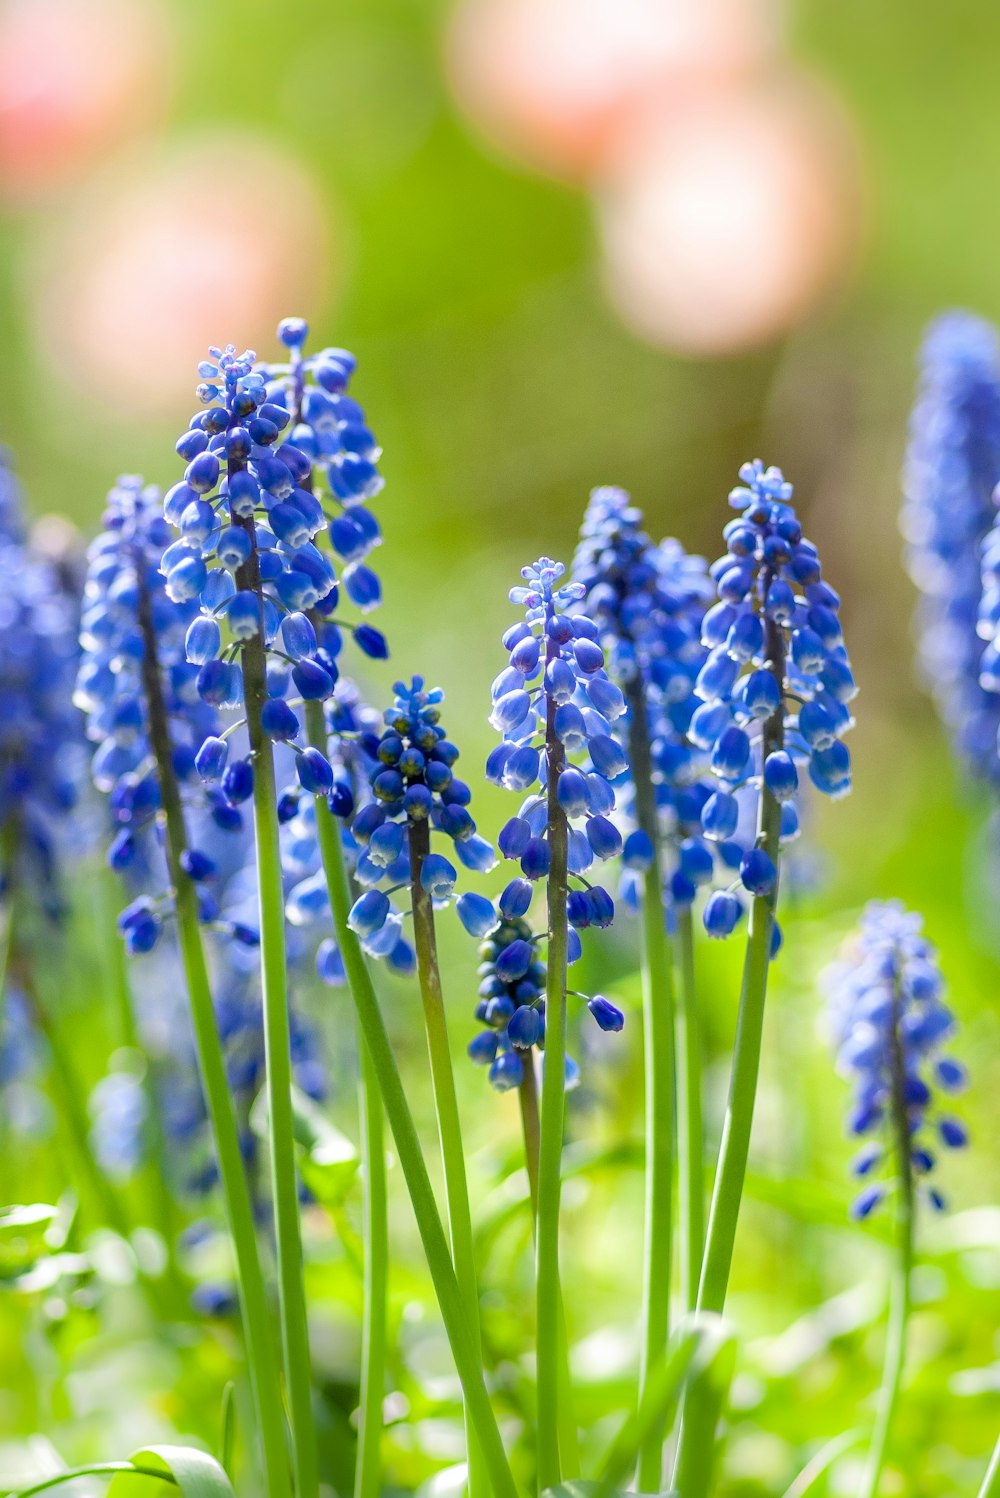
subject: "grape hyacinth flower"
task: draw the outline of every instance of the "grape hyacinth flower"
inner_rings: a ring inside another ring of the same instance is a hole
[[[694,686],[708,652],[701,641],[702,620],[715,591],[703,558],[691,556],[672,538],[655,546],[642,527],[643,515],[623,489],[604,487],[592,491],[574,560],[573,577],[587,589],[583,607],[596,624],[611,678],[621,687],[629,710],[613,725],[631,760],[631,774],[617,798],[631,825],[625,836],[619,894],[627,907],[641,911],[646,1101],[647,1210],[641,1387],[666,1344],[669,1327],[669,1266],[672,1248],[674,1092],[676,1084],[682,1300],[691,1309],[696,1294],[703,1238],[703,1153],[699,1040],[695,999],[692,906],[699,888],[711,884],[720,858],[718,846],[703,835],[701,813],[714,790],[705,749],[692,742],[688,729],[700,702]],[[661,1484],[663,1431],[652,1427],[641,1449],[637,1481],[641,1489]],[[676,940],[680,983],[675,996],[663,911]]]
[[[558,1245],[561,1159],[565,1109],[567,964],[573,953],[569,927],[610,924],[614,907],[606,891],[583,878],[594,862],[619,855],[623,839],[610,817],[615,807],[614,781],[628,770],[628,760],[611,727],[626,709],[621,691],[608,677],[595,623],[574,609],[586,591],[581,583],[560,583],[565,566],[544,557],[521,572],[526,584],[510,590],[510,602],[525,609],[525,618],[502,636],[510,661],[493,683],[491,723],[503,736],[487,762],[487,778],[528,797],[497,840],[504,857],[518,860],[525,881],[546,880],[547,920],[545,1047],[540,1128],[536,1134],[531,1116],[535,1078],[533,1068],[523,1067],[522,1102],[530,1179],[533,1172],[532,1142],[538,1138],[537,1169],[536,1301],[538,1336],[537,1416],[539,1483],[544,1488],[560,1482],[559,1427],[560,1354]],[[534,951],[528,942],[513,942],[498,959],[506,971]],[[570,874],[582,887],[568,894]]]
[[[733,931],[744,909],[735,889],[774,901],[779,845],[798,833],[797,795],[801,769],[818,791],[837,799],[850,791],[850,756],[842,737],[854,724],[848,704],[857,695],[839,620],[840,597],[823,579],[817,549],[806,539],[791,503],[792,489],[779,470],[756,461],[741,468],[742,485],[731,491],[730,504],[742,513],[726,526],[727,553],[711,568],[719,600],[703,619],[703,641],[711,650],[697,677],[696,692],[701,701],[688,726],[693,742],[708,752],[717,788],[702,809],[702,832],[722,847],[730,843],[739,828],[742,799],[749,799],[757,829],[753,844],[741,850],[738,881],[731,890],[712,894],[704,910],[704,924],[710,936],[725,937]]]
[[[197,1043],[202,1080],[209,1109],[238,1272],[242,1318],[253,1380],[257,1417],[270,1498],[288,1498],[287,1461],[279,1382],[251,1203],[200,930],[206,902],[200,886],[209,877],[211,860],[189,842],[183,787],[197,784],[201,740],[217,707],[197,691],[196,674],[184,658],[186,634],[198,604],[160,581],[169,539],[155,492],[144,490],[140,480],[124,480],[110,495],[103,530],[92,548],[81,633],[84,655],[77,683],[77,700],[88,714],[88,731],[99,743],[93,766],[98,785],[109,792],[114,813],[122,828],[113,850],[112,865],[126,870],[136,854],[136,838],[154,822],[163,826],[169,889],[139,896],[119,919],[130,952],[149,952],[159,940],[165,899],[174,913]],[[215,823],[224,825],[235,812],[216,803]],[[224,739],[210,734],[208,742],[226,746]]]
[[[138,896],[122,914],[120,925],[127,949],[134,954],[153,949],[173,904],[155,830],[164,805],[161,766],[164,762],[188,813],[205,811],[204,824],[231,833],[242,828],[242,816],[226,782],[204,789],[198,770],[198,754],[207,738],[224,746],[220,711],[201,700],[195,688],[198,668],[185,659],[185,638],[198,607],[192,603],[171,600],[159,564],[171,540],[159,491],[135,476],[124,476],[108,496],[100,533],[90,547],[80,630],[83,650],[73,700],[86,713],[87,735],[96,745],[91,770],[96,787],[107,795],[116,832],[108,853],[109,866],[120,874],[140,867],[156,889]],[[184,847],[184,868],[202,892],[198,911],[205,920],[216,916],[211,887],[216,872],[215,861],[195,845]]]
[[[751,895],[749,926],[727,1108],[710,1210],[696,1308],[721,1313],[726,1300],[753,1121],[769,968],[781,939],[775,917],[780,843],[798,830],[796,799],[801,769],[821,792],[838,798],[850,789],[850,757],[842,738],[853,722],[848,704],[857,693],[839,623],[839,595],[823,580],[816,548],[805,539],[791,502],[792,488],[780,471],[756,460],[740,469],[741,484],[730,493],[730,504],[741,513],[724,528],[728,552],[710,568],[720,601],[704,616],[703,639],[710,651],[695,685],[701,704],[690,721],[690,738],[707,751],[718,788],[702,809],[704,834],[721,844],[733,838],[748,800],[753,810],[754,838],[741,855],[738,883],[709,897],[702,919],[710,936],[728,936],[736,926],[743,909],[738,888]],[[683,1420],[673,1474],[687,1472],[698,1417]],[[684,1399],[702,1404],[709,1394],[700,1387]]]
[[[944,986],[935,951],[923,933],[923,919],[896,901],[867,905],[857,935],[846,944],[842,959],[827,974],[829,1016],[840,1071],[852,1081],[853,1099],[848,1124],[852,1136],[871,1140],[857,1154],[852,1169],[865,1182],[851,1209],[855,1219],[870,1216],[894,1189],[902,1196],[923,1195],[937,1211],[944,1207],[943,1197],[927,1180],[937,1165],[936,1147],[954,1149],[967,1143],[965,1127],[948,1113],[936,1110],[935,1092],[950,1096],[966,1086],[965,1068],[940,1050],[954,1033],[954,1017],[942,998]]]
[[[199,599],[202,614],[188,639],[188,655],[200,664],[198,690],[206,700],[244,703],[251,758],[240,765],[241,791],[253,799],[258,868],[265,1026],[268,1037],[268,1114],[279,1267],[281,1321],[292,1430],[293,1465],[300,1498],[314,1498],[318,1484],[316,1438],[311,1403],[309,1337],[301,1273],[301,1245],[290,1094],[288,1018],[284,992],[285,939],[273,743],[295,745],[298,779],[313,795],[332,789],[332,766],[317,743],[300,747],[302,727],[292,702],[321,703],[333,693],[342,631],[330,618],[337,608],[340,587],[330,557],[314,543],[327,524],[321,476],[334,494],[355,460],[320,449],[312,439],[320,429],[332,436],[354,430],[368,463],[377,451],[352,402],[342,394],[350,377],[349,355],[313,365],[309,387],[300,354],[306,326],[296,320],[282,325],[283,340],[294,352],[289,374],[277,377],[274,400],[269,398],[268,371],[257,367],[252,353],[214,347],[200,368],[202,405],[176,446],[187,466],[183,480],[166,495],[165,512],[182,533],[162,561],[171,597]],[[345,568],[344,590],[363,612],[380,602],[375,575],[358,559]],[[375,644],[355,631],[355,640],[370,654],[385,654],[381,635]],[[280,434],[293,422],[310,452]],[[367,481],[349,494],[357,501],[377,486]],[[319,383],[335,373],[332,389]]]
[[[920,595],[916,616],[919,673],[953,739],[959,756],[975,776],[994,786],[1000,782],[997,734],[1000,723],[1000,662],[995,645],[998,590],[995,542],[981,561],[981,549],[997,518],[993,491],[1000,480],[1000,338],[990,322],[957,310],[933,321],[922,344],[920,385],[910,421],[910,433],[903,473],[904,500],[901,515],[907,566]]]
[[[451,900],[459,874],[447,856],[431,851],[430,830],[445,834],[459,863],[476,872],[487,873],[496,863],[493,847],[478,832],[468,808],[472,796],[468,786],[452,772],[460,753],[440,725],[440,706],[445,696],[440,689],[425,690],[423,677],[415,676],[409,685],[398,681],[394,686],[394,705],[385,712],[385,729],[379,738],[367,738],[363,744],[372,762],[370,777],[372,800],[353,817],[352,832],[361,849],[356,862],[355,878],[369,893],[360,897],[352,912],[352,924],[360,935],[371,936],[388,916],[388,905],[368,897],[381,884],[417,880],[424,893],[438,906]]]
[[[3,848],[2,891],[5,902],[22,897],[50,918],[58,918],[63,910],[59,865],[67,846],[80,831],[72,818],[86,774],[82,717],[70,702],[78,658],[79,597],[62,571],[27,535],[19,487],[8,452],[0,447],[0,563],[5,583],[0,601],[0,797],[0,840]]]
[[[372,798],[353,818],[352,833],[361,846],[354,869],[355,880],[365,889],[351,908],[348,924],[362,941],[372,941],[391,918],[389,896],[378,887],[385,883],[409,888],[416,955],[445,1183],[453,1262],[477,1354],[481,1351],[478,1286],[460,1117],[451,1058],[438,953],[435,910],[452,901],[459,872],[448,856],[432,848],[432,832],[444,835],[459,863],[477,872],[488,872],[496,862],[492,846],[478,833],[469,809],[471,790],[453,771],[460,754],[440,723],[444,693],[438,688],[425,689],[424,678],[415,675],[409,684],[398,680],[381,737],[367,736],[362,744],[372,763],[370,778]],[[481,1492],[484,1478],[481,1457],[467,1411],[471,1492]],[[464,924],[478,925],[484,900],[467,892],[457,899],[458,912]]]
[[[865,1498],[876,1495],[898,1398],[906,1350],[916,1202],[921,1195],[940,1211],[944,1199],[928,1179],[936,1167],[938,1146],[951,1150],[967,1144],[966,1128],[948,1109],[939,1109],[935,1094],[953,1095],[966,1084],[965,1067],[941,1050],[954,1031],[954,1018],[943,1000],[944,983],[935,951],[923,933],[923,919],[896,901],[867,905],[858,930],[827,977],[829,1016],[840,1071],[852,1081],[853,1097],[848,1123],[852,1135],[869,1140],[855,1157],[853,1171],[864,1183],[851,1208],[856,1220],[870,1216],[892,1191],[896,1206],[896,1248],[884,1369],[877,1414],[860,1493]]]

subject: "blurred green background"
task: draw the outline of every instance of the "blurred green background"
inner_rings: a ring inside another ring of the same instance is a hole
[[[963,1106],[974,1136],[968,1156],[948,1161],[949,1218],[925,1227],[908,1393],[886,1492],[945,1495],[974,1492],[1000,1422],[1000,1005],[999,879],[984,797],[965,789],[911,666],[911,589],[900,564],[898,476],[921,328],[939,308],[957,303],[999,317],[996,64],[1000,9],[984,0],[796,2],[785,14],[786,49],[840,94],[861,145],[866,225],[856,268],[830,301],[778,340],[731,357],[689,358],[646,343],[624,326],[603,288],[592,203],[581,186],[553,181],[485,142],[453,104],[441,59],[448,7],[436,0],[291,0],[280,10],[259,0],[174,1],[164,12],[171,39],[157,55],[174,84],[158,125],[134,136],[123,118],[105,154],[55,189],[9,197],[2,219],[0,435],[14,450],[34,512],[57,511],[90,532],[115,474],[135,470],[167,486],[180,472],[171,444],[193,408],[187,395],[140,404],[93,379],[44,307],[54,277],[71,303],[89,272],[71,226],[96,211],[116,162],[150,184],[175,147],[195,150],[222,126],[237,146],[218,174],[245,205],[248,246],[273,210],[262,140],[280,148],[311,181],[326,238],[315,310],[292,293],[278,308],[311,317],[317,340],[347,345],[359,358],[356,388],[384,447],[382,626],[395,647],[390,669],[372,672],[371,693],[384,699],[393,673],[421,672],[447,689],[449,730],[474,768],[492,741],[484,714],[518,568],[541,552],[569,559],[589,488],[622,483],[645,510],[650,531],[714,557],[738,463],[756,455],[783,467],[838,590],[859,683],[853,796],[818,812],[806,833],[822,877],[797,896],[774,981],[752,1191],[741,1233],[732,1310],[745,1336],[725,1483],[726,1495],[779,1494],[815,1441],[869,1421],[878,1365],[886,1270],[879,1227],[848,1228],[844,1088],[827,1060],[815,979],[866,898],[895,896],[923,911],[948,975],[974,1085]],[[68,1459],[117,1454],[171,1424],[210,1440],[230,1342],[223,1331],[199,1349],[133,1337],[127,1313],[91,1329],[48,1328],[37,1296],[0,1302],[0,1440],[42,1430]],[[607,1413],[625,1400],[638,1294],[639,1174],[622,1163],[585,1174],[567,1190],[569,1312],[597,1448]],[[397,1182],[400,1265],[394,1294],[411,1358],[398,1377],[421,1420],[393,1441],[390,1470],[404,1484],[424,1477],[447,1456],[455,1427],[434,1423],[454,1394]],[[586,1047],[590,1071],[572,1106],[574,1139],[622,1147],[639,1136],[637,988],[627,923],[587,959],[594,984],[608,983],[631,1008],[624,1037]],[[484,1276],[495,1344],[511,1359],[530,1314],[524,1220],[501,1232]],[[471,1068],[460,1073],[482,1211],[516,1141],[515,1101],[495,1097]],[[735,1012],[736,944],[704,953],[702,987],[716,1129]],[[111,1021],[94,1024],[93,985],[62,971],[81,1073],[96,1081],[114,1041]],[[0,1163],[4,1197],[54,1199],[64,1181],[58,1153]],[[471,954],[456,939],[446,953],[456,1048],[473,1034]],[[414,993],[400,991],[393,1010],[396,1035],[420,1087]],[[320,1306],[320,1355],[334,1384],[352,1340]],[[338,1290],[339,1249],[319,1231],[313,1288]],[[339,1121],[353,1133],[350,1047],[335,1049]],[[504,798],[476,784],[481,823],[495,827]],[[338,1041],[345,1023],[327,996],[312,996]],[[856,1475],[848,1459],[835,1470],[829,1491],[847,1494]],[[203,226],[199,204],[185,224],[195,262]],[[241,344],[258,331],[220,325],[212,337]],[[130,329],[141,368],[144,328]]]

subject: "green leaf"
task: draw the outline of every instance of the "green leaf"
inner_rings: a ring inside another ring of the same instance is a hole
[[[544,1490],[542,1498],[681,1498],[678,1494],[671,1491],[658,1495],[645,1495],[610,1487],[599,1481],[575,1479]]]
[[[708,1340],[717,1338],[720,1319],[714,1316],[699,1315],[688,1318],[678,1327],[664,1355],[652,1370],[642,1402],[637,1410],[628,1415],[610,1445],[601,1465],[602,1479],[597,1485],[602,1498],[611,1498],[617,1484],[628,1476],[635,1464],[640,1447],[651,1429],[668,1424],[695,1356]]]
[[[48,1204],[14,1205],[0,1211],[0,1276],[7,1277],[19,1274],[49,1252],[46,1236],[58,1217],[58,1208]]]
[[[216,1459],[196,1448],[167,1445],[158,1445],[134,1451],[128,1459],[138,1471],[118,1473],[108,1489],[107,1498],[150,1498],[160,1484],[151,1485],[149,1473],[162,1472],[164,1485],[179,1492],[182,1498],[235,1498],[234,1491],[227,1475]]]
[[[292,1087],[293,1132],[297,1150],[298,1164],[304,1183],[320,1204],[330,1212],[336,1212],[352,1187],[360,1166],[359,1154],[353,1142],[336,1128],[317,1105],[297,1088]],[[260,1138],[267,1138],[266,1097],[262,1092],[257,1098],[251,1111],[251,1125]]]

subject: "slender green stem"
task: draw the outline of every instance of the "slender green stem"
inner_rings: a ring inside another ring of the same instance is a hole
[[[638,825],[646,833],[655,852],[642,886],[642,960],[646,1145],[643,1286],[639,1395],[641,1404],[650,1378],[665,1354],[669,1333],[672,1242],[674,1127],[674,1003],[671,965],[665,933],[660,849],[645,698],[641,679],[637,675],[627,688],[630,713],[629,743]],[[645,1431],[639,1451],[636,1479],[639,1491],[657,1492],[662,1484],[664,1422],[653,1420]]]
[[[529,1051],[525,1057],[522,1078],[519,1089],[520,1108],[525,1149],[525,1162],[528,1179],[533,1225],[537,1219],[538,1193],[538,1162],[540,1138],[540,1125],[537,1078],[533,1052]]]
[[[565,1118],[566,986],[568,932],[566,911],[568,834],[567,819],[558,799],[558,781],[565,763],[565,750],[555,731],[555,702],[546,695],[546,737],[549,867],[547,885],[548,935],[545,1028],[545,1059],[542,1082],[536,1247],[537,1438],[539,1490],[555,1486],[561,1481],[560,1444],[560,1309],[559,1240],[562,1156]],[[548,654],[558,649],[550,645]]]
[[[675,1016],[675,1034],[677,1066],[678,1159],[678,1190],[680,1205],[680,1245],[681,1301],[686,1312],[694,1309],[697,1297],[704,1237],[704,1191],[701,1042],[696,992],[692,912],[688,908],[678,912],[676,946],[680,979]]]
[[[777,878],[770,894],[754,896],[752,900],[728,1099],[710,1211],[696,1309],[722,1313],[726,1298],[748,1158],[759,1073],[766,994],[778,888],[781,808],[765,784],[761,786],[757,841],[771,857]],[[777,679],[780,697],[778,709],[763,724],[761,751],[763,761],[773,751],[782,747],[784,735],[784,640],[780,625],[765,619],[765,645],[768,667]],[[700,1407],[705,1399],[704,1384],[698,1381],[682,1402],[681,1431],[674,1463],[674,1484],[698,1457],[691,1444],[704,1438],[706,1410]],[[760,590],[765,596],[770,574],[765,568]]]
[[[338,824],[322,798],[316,804],[318,834],[336,934],[350,988],[389,1121],[448,1338],[496,1498],[516,1498],[517,1492],[488,1394],[422,1151],[375,992],[358,939],[348,924],[351,901]]]
[[[906,1354],[908,1325],[911,1302],[910,1285],[914,1248],[914,1222],[915,1210],[912,1155],[911,1126],[905,1092],[906,1071],[900,1027],[902,1001],[897,982],[894,994],[891,1030],[892,1119],[898,1180],[896,1240],[884,1365],[875,1424],[858,1498],[875,1498],[888,1447],[901,1386]]]
[[[23,1489],[9,1490],[10,1498],[29,1498],[67,1482],[88,1476],[114,1476],[120,1474],[149,1477],[171,1485],[177,1485],[176,1479],[162,1469],[137,1465],[127,1461],[92,1464],[67,1470]]]
[[[567,1481],[579,1476],[581,1468],[578,1430],[573,1397],[569,1358],[569,1344],[564,1305],[560,1286],[559,1307],[559,1349],[560,1367],[559,1446],[563,1477]],[[525,1064],[519,1090],[526,1169],[529,1185],[533,1233],[537,1231],[537,1216],[540,1128],[537,1079],[533,1056],[530,1051],[524,1059]]]
[[[210,1117],[229,1227],[236,1259],[238,1290],[269,1498],[290,1498],[291,1486],[276,1348],[273,1343],[270,1314],[256,1239],[253,1210],[239,1142],[238,1130],[217,1024],[200,928],[196,890],[181,865],[188,844],[183,809],[173,766],[171,742],[156,647],[156,636],[144,580],[144,559],[138,556],[139,618],[144,642],[143,681],[149,720],[149,736],[158,771],[166,833],[166,855],[174,892],[179,943],[190,1003],[203,1087]]]
[[[698,1298],[698,1309],[721,1312],[725,1304],[749,1149],[759,1070],[766,993],[777,898],[777,876],[770,894],[755,896],[752,901],[729,1095],[710,1214]],[[764,722],[761,747],[762,759],[782,747],[784,734],[784,642],[780,626],[768,619],[765,623],[765,643],[769,668],[776,677],[781,697],[777,711]],[[758,842],[770,856],[777,874],[780,857],[781,807],[766,786],[761,785]],[[761,588],[766,593],[767,572]]]
[[[317,1443],[312,1405],[312,1385],[308,1322],[303,1279],[303,1255],[294,1139],[284,899],[272,744],[262,729],[261,714],[268,695],[263,627],[263,601],[253,518],[234,521],[249,533],[252,545],[249,559],[236,573],[237,586],[257,593],[261,612],[260,631],[241,646],[244,700],[254,772],[253,796],[260,934],[270,1173],[275,1225],[279,1302],[285,1380],[291,1429],[296,1498],[317,1498],[319,1484]]]
[[[479,1294],[471,1215],[460,1119],[443,996],[432,899],[421,883],[422,864],[430,850],[430,828],[427,820],[408,820],[411,896],[415,947],[445,1183],[445,1195],[453,1261],[477,1355],[482,1358]],[[471,1498],[478,1498],[483,1490],[484,1475],[481,1456],[467,1409],[468,1489]]]
[[[358,1454],[355,1472],[354,1498],[377,1498],[381,1490],[381,1455],[387,1331],[387,1292],[389,1259],[388,1236],[388,1212],[383,1113],[376,1072],[363,1035],[359,1033],[360,1097],[364,1183],[364,1304],[359,1410]]]

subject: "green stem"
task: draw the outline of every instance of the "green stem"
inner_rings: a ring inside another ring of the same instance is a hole
[[[565,763],[565,750],[555,731],[555,702],[546,695],[546,737],[549,867],[547,884],[548,936],[545,1026],[545,1059],[542,1082],[536,1246],[536,1312],[538,1485],[542,1491],[561,1482],[560,1445],[560,1308],[559,1239],[562,1155],[565,1117],[567,922],[566,910],[568,834],[567,820],[558,799],[558,781]],[[558,649],[550,645],[547,654]]]
[[[187,838],[183,809],[173,764],[169,723],[163,694],[150,601],[144,583],[145,560],[139,555],[136,562],[139,585],[139,619],[144,641],[143,680],[149,723],[149,738],[157,765],[166,831],[166,856],[174,893],[179,944],[190,1003],[203,1087],[209,1111],[229,1227],[235,1253],[239,1298],[269,1498],[290,1498],[291,1488],[276,1350],[272,1339],[270,1315],[257,1245],[252,1204],[240,1148],[238,1130],[214,1008],[199,921],[196,889],[181,866]]]
[[[24,1489],[10,1490],[10,1498],[33,1498],[37,1494],[44,1492],[69,1481],[88,1476],[114,1476],[120,1474],[149,1477],[160,1482],[176,1486],[178,1482],[172,1475],[158,1468],[137,1465],[127,1461],[100,1463],[74,1468],[55,1475]]]
[[[696,1309],[722,1313],[726,1299],[746,1171],[759,1073],[766,994],[778,888],[781,808],[765,784],[761,784],[757,843],[768,853],[775,867],[775,884],[769,894],[756,896],[752,900],[728,1099],[708,1223]],[[779,706],[763,726],[761,747],[762,761],[773,751],[782,747],[784,738],[784,639],[780,625],[765,619],[765,648],[768,667],[779,683]],[[700,1381],[689,1391],[682,1402],[681,1430],[674,1462],[674,1483],[698,1456],[691,1443],[704,1438],[707,1396]],[[761,596],[766,596],[770,573],[765,568],[761,583]]]
[[[641,679],[637,675],[627,688],[630,713],[629,743],[638,826],[647,834],[655,855],[643,878],[642,911],[643,952],[642,957],[646,1150],[644,1260],[639,1399],[641,1405],[651,1376],[664,1357],[669,1335],[672,1241],[674,1129],[674,1006],[671,967],[664,925],[661,858],[645,698]],[[639,1450],[636,1479],[639,1491],[656,1492],[661,1488],[665,1422],[653,1420],[645,1432]]]
[[[263,621],[263,601],[253,518],[234,519],[252,540],[250,558],[236,573],[237,587],[257,593],[260,609],[260,631],[244,642],[241,650],[245,709],[253,766],[253,796],[260,933],[269,1156],[275,1227],[279,1302],[284,1370],[291,1431],[296,1498],[317,1498],[319,1485],[317,1444],[312,1405],[312,1383],[308,1323],[303,1278],[303,1257],[294,1137],[284,902],[272,743],[262,729],[261,715],[268,696]]]
[[[477,1355],[482,1360],[482,1343],[479,1295],[470,1204],[458,1104],[447,1027],[437,948],[433,901],[421,882],[423,863],[430,850],[430,828],[427,819],[408,822],[411,897],[415,947],[445,1183],[445,1195],[453,1261]],[[477,1498],[483,1489],[482,1459],[466,1409],[469,1498]]]
[[[729,1095],[711,1206],[697,1304],[698,1309],[722,1312],[726,1298],[749,1149],[758,1079],[771,944],[774,930],[780,848],[781,807],[765,785],[761,785],[758,842],[770,856],[777,875],[770,894],[755,896],[752,901]],[[761,748],[762,760],[784,744],[784,643],[781,627],[771,620],[765,620],[765,644],[768,666],[778,681],[780,701],[776,712],[764,722]],[[768,574],[765,569],[761,592],[766,594]]]
[[[697,1297],[704,1237],[704,1155],[702,1109],[701,1042],[699,1027],[694,960],[693,921],[690,907],[678,912],[676,943],[680,978],[675,1016],[675,1036],[677,1063],[678,1158],[678,1186],[680,1206],[680,1240],[681,1299],[685,1312],[694,1309]]]
[[[375,1069],[363,1035],[359,1034],[360,1104],[364,1182],[364,1304],[359,1409],[358,1451],[353,1498],[377,1498],[381,1490],[381,1453],[387,1333],[388,1235],[388,1214],[383,1115]]]
[[[564,1480],[568,1481],[579,1476],[581,1468],[577,1422],[575,1413],[569,1359],[569,1345],[564,1306],[560,1287],[559,1312],[560,1397],[559,1418],[559,1447]],[[540,1134],[537,1079],[532,1052],[524,1056],[524,1068],[519,1090],[526,1169],[528,1177],[533,1233],[537,1230],[538,1179]]]
[[[899,1185],[896,1229],[897,1233],[884,1364],[875,1424],[858,1498],[875,1498],[887,1451],[902,1381],[906,1353],[908,1324],[911,1303],[910,1282],[913,1262],[915,1209],[913,1179],[911,1126],[905,1093],[906,1079],[905,1060],[899,1026],[902,1002],[897,983],[894,993],[891,1033],[892,1117]]]
[[[517,1498],[517,1493],[484,1380],[424,1158],[375,992],[358,939],[348,924],[351,902],[338,825],[324,800],[316,800],[317,829],[337,939],[364,1038],[367,1045],[411,1201],[444,1325],[496,1498]]]

